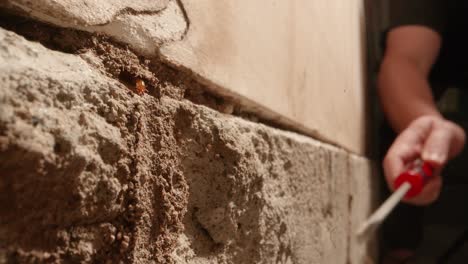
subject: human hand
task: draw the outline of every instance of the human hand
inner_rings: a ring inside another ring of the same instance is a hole
[[[404,199],[405,202],[417,205],[426,205],[431,203],[437,199],[440,193],[442,182],[440,175],[442,169],[448,161],[458,155],[462,150],[465,143],[465,132],[461,127],[454,123],[437,116],[423,116],[414,120],[396,139],[388,151],[384,159],[383,164],[384,171],[387,183],[391,190],[394,190],[394,180],[413,162],[419,158],[431,164],[435,170],[433,178],[430,178],[420,194],[414,198],[408,199]]]

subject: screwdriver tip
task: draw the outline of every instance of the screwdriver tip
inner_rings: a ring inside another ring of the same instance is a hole
[[[365,233],[366,230],[368,225],[364,224],[362,224],[356,232],[356,236],[360,237],[361,236]]]
[[[360,225],[355,234],[358,238],[362,238],[367,237],[365,236],[373,231],[373,230],[377,225],[377,224],[366,221],[366,222]]]

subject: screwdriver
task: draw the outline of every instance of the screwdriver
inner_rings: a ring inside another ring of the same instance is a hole
[[[410,165],[410,167],[396,178],[394,182],[395,191],[358,229],[357,234],[360,237],[366,233],[377,228],[380,224],[396,206],[404,197],[409,198],[417,196],[422,190],[427,181],[433,176],[434,170],[432,166],[428,163],[418,159]]]

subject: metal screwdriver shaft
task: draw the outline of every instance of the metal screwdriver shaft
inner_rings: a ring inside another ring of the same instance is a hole
[[[410,198],[414,197],[420,193],[427,182],[433,175],[434,168],[428,163],[417,159],[409,168],[395,179],[394,186],[396,190],[378,209],[374,214],[372,214],[368,220],[363,223],[357,231],[357,235],[360,237],[379,226],[396,206],[404,197]]]
[[[360,227],[357,232],[357,235],[360,236],[364,235],[368,231],[373,230],[378,227],[381,223],[403,198],[407,194],[411,187],[411,185],[407,182],[405,182],[373,213]]]

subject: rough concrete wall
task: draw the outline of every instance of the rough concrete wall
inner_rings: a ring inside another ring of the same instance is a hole
[[[4,4],[38,19],[63,27],[70,27],[91,32],[100,32],[130,45],[140,53],[150,57],[157,54],[167,61],[195,74],[209,89],[240,102],[243,106],[264,117],[319,139],[342,147],[362,155],[366,153],[366,100],[364,69],[364,45],[363,0],[305,0],[283,1],[270,0],[262,1],[238,0],[234,3],[229,0],[175,0],[133,1],[62,0],[58,1],[44,0],[7,0]]]
[[[306,137],[255,122],[257,118],[252,115],[233,117],[233,104],[206,91],[194,78],[152,57],[141,57],[127,46],[101,35],[66,29],[61,29],[2,13],[0,23],[0,179],[0,263],[299,263],[367,263],[375,253],[373,242],[365,243],[354,238],[353,231],[373,207],[375,182],[369,160]],[[81,10],[80,2],[94,11],[99,1],[15,1],[8,1],[8,13],[28,5],[31,17],[40,17],[33,8],[55,9],[58,2],[63,10]],[[140,13],[139,6],[121,6],[119,0],[112,8],[103,6],[101,10],[112,11],[111,19],[118,20],[122,16],[150,16],[154,12],[160,15],[169,10],[170,1],[141,1],[141,5],[155,10]],[[104,27],[108,18],[90,26],[84,14],[61,14],[74,22],[66,25],[84,30],[89,26]],[[127,36],[138,35],[138,27]],[[153,41],[164,38],[155,33]],[[169,21],[156,28],[160,32]],[[143,80],[147,91],[139,89]]]

